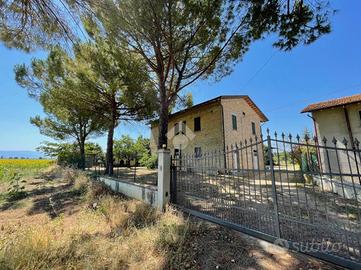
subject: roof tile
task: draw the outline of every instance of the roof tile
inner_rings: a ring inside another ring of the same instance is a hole
[[[361,102],[361,94],[357,94],[355,95],[349,96],[330,100],[322,102],[311,104],[306,107],[301,111],[302,113],[315,111],[337,107],[350,104],[355,103]]]

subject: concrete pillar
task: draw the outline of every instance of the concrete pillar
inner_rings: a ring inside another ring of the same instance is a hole
[[[158,208],[160,211],[164,211],[166,205],[169,203],[170,199],[170,191],[171,163],[170,150],[165,149],[162,149],[158,150]]]

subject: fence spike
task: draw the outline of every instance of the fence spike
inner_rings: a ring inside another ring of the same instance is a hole
[[[259,141],[258,140],[257,134],[255,137],[255,142]]]
[[[300,138],[299,133],[298,135],[297,133],[296,137],[298,144],[300,140]]]
[[[318,139],[317,136],[315,136],[314,135],[313,140],[316,144],[318,143]]]
[[[338,140],[334,137],[333,137],[332,142],[336,147],[337,141]]]
[[[304,138],[306,142],[307,144],[310,138],[307,133],[306,133],[304,137]]]
[[[277,135],[278,135],[276,131],[275,131],[274,135],[277,140]]]
[[[322,138],[322,141],[326,146],[327,142],[327,138],[325,136]]]
[[[247,139],[245,139],[245,145],[247,145]]]
[[[282,139],[283,141],[285,137],[285,133],[283,131],[281,135]]]
[[[252,144],[253,140],[252,141],[252,136],[249,140],[250,144]]]
[[[240,141],[239,145],[240,143],[240,147],[242,147],[242,141]]]
[[[355,138],[354,143],[358,148],[360,144],[360,143],[358,139],[356,138]]]
[[[268,136],[270,135],[270,131],[268,127],[266,131]]]
[[[347,146],[348,142],[346,138],[344,136],[342,143],[346,146]]]
[[[290,132],[289,136],[288,136],[290,141],[292,141],[292,134]]]

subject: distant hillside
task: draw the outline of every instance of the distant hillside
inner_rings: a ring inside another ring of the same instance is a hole
[[[0,149],[0,158],[19,158],[34,159],[45,158],[44,154],[41,153],[36,151],[1,151]]]

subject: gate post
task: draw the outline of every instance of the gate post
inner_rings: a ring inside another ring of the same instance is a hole
[[[275,174],[273,160],[272,149],[271,138],[269,134],[267,137],[268,154],[268,158],[270,162],[270,170],[272,185],[272,193],[275,216],[275,224],[276,236],[279,238],[281,238],[280,228],[279,215],[278,207],[277,194],[275,179]]]
[[[158,189],[157,191],[158,197],[158,208],[161,212],[165,210],[165,206],[169,203],[170,195],[170,165],[171,167],[170,160],[170,150],[166,149],[159,149],[158,152],[158,181],[157,185]]]

